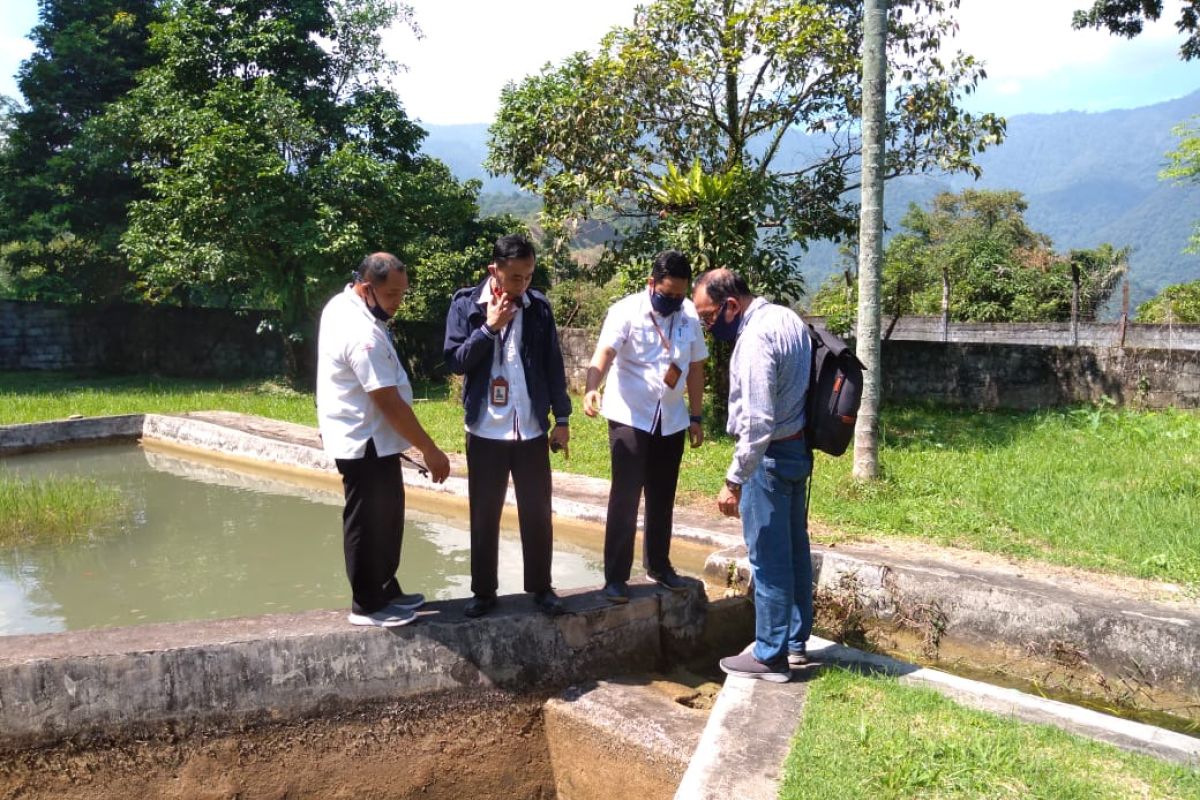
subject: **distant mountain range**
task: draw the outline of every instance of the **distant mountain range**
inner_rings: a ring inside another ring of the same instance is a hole
[[[924,204],[939,192],[966,188],[1015,189],[1024,193],[1029,204],[1027,218],[1034,229],[1049,234],[1057,249],[1090,248],[1106,242],[1134,248],[1130,261],[1131,296],[1134,303],[1146,299],[1168,284],[1200,279],[1200,255],[1182,253],[1193,227],[1200,218],[1200,185],[1180,186],[1157,180],[1167,152],[1178,144],[1170,129],[1200,113],[1200,90],[1180,99],[1141,108],[1094,113],[1072,112],[1010,116],[1005,143],[979,157],[984,176],[977,182],[964,175],[914,176],[890,181],[885,194],[885,220],[894,233],[910,202]],[[509,196],[518,190],[509,180],[487,176],[481,165],[486,154],[487,124],[430,126],[424,150],[447,163],[459,179],[478,178],[484,182],[484,194]],[[839,269],[836,246],[827,242],[813,242],[804,260],[806,277],[813,292],[825,277]],[[781,155],[796,160],[807,142],[798,135],[787,144],[794,152]],[[485,198],[502,205],[513,198]]]

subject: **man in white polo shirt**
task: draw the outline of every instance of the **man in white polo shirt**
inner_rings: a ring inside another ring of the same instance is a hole
[[[673,591],[685,591],[686,586],[673,569],[669,556],[675,496],[686,431],[694,449],[704,441],[701,415],[704,380],[704,362],[708,355],[703,332],[687,294],[692,274],[689,262],[681,252],[670,250],[657,255],[645,290],[620,300],[609,310],[587,373],[584,413],[594,417],[600,411],[608,419],[611,456],[611,481],[605,537],[605,597],[612,603],[626,603],[629,598],[627,583],[631,573],[639,499],[645,494],[643,565],[651,579]],[[616,369],[609,377],[602,402],[599,386],[615,360]]]
[[[352,591],[352,608],[348,618],[352,624],[391,627],[407,624],[415,619],[415,609],[424,603],[424,595],[404,593],[397,580],[404,520],[404,491],[399,460],[401,452],[413,445],[421,452],[433,482],[443,482],[449,474],[449,458],[434,443],[412,412],[412,387],[394,347],[386,324],[397,311],[409,284],[405,265],[388,252],[367,255],[357,270],[355,281],[327,303],[320,319],[316,397],[320,431],[325,451],[334,458],[343,481],[346,502],[343,514],[345,564]]]

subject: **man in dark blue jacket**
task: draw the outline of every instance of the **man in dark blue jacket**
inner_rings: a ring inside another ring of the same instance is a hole
[[[516,497],[524,563],[524,589],[533,594],[535,604],[549,615],[562,614],[563,605],[551,587],[552,534],[550,449],[566,449],[569,439],[568,418],[571,412],[561,351],[551,308],[544,295],[529,288],[535,267],[535,249],[525,237],[513,234],[500,237],[493,247],[493,261],[482,284],[456,292],[447,317],[444,351],[446,362],[453,373],[465,375],[463,390],[470,507],[472,597],[464,612],[473,618],[487,613],[496,605],[499,527],[510,472]]]

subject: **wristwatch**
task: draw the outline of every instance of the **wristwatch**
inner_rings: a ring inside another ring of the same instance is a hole
[[[725,483],[726,488],[730,490],[733,494],[740,494],[742,488],[742,484],[737,483],[730,480],[726,478]]]

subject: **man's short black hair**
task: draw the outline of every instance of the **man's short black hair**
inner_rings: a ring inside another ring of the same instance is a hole
[[[389,273],[393,271],[406,272],[406,265],[393,255],[385,252],[377,252],[366,256],[359,265],[357,269],[357,276],[359,281],[369,283],[373,285],[378,285],[386,281]]]
[[[498,266],[502,266],[509,261],[530,259],[535,257],[535,250],[533,245],[523,234],[507,234],[497,239],[493,247],[493,260]]]
[[[656,284],[660,282],[666,277],[680,278],[690,283],[692,276],[692,269],[689,261],[684,254],[676,250],[667,250],[658,254],[652,266],[651,278]]]
[[[719,305],[729,298],[739,298],[749,296],[750,292],[747,282],[738,274],[725,268],[715,268],[703,272],[697,279],[695,288],[704,287],[707,295],[712,302]]]

